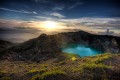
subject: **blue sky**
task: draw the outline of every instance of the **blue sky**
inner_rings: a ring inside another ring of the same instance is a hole
[[[38,34],[34,32],[37,32],[35,28],[36,28],[36,26],[40,25],[45,21],[53,21],[63,25],[61,26],[65,26],[68,27],[68,26],[72,27],[77,26],[78,29],[82,29],[91,31],[93,30],[97,32],[98,31],[104,30],[108,28],[118,33],[120,32],[120,1],[118,0],[0,0],[0,28],[3,28],[1,30],[5,29],[14,28],[14,33],[14,34],[18,34],[16,30],[15,32],[16,29],[21,29],[21,28],[15,28],[18,27],[22,27],[22,29],[22,30],[25,29],[24,32],[28,34],[32,33],[33,34]],[[5,37],[7,35],[3,35],[8,33],[8,35],[10,35],[9,32],[6,31],[1,35]],[[26,28],[33,29],[33,31],[25,31],[27,30]],[[23,33],[23,32],[24,31],[18,30],[19,34]],[[23,28],[24,26],[25,28]]]
[[[36,19],[35,15],[36,16],[43,16],[55,18],[63,18],[68,19],[73,18],[90,17],[120,17],[120,11],[119,0],[0,0],[0,18],[11,19],[18,19],[25,20]],[[58,15],[53,14],[52,16],[52,13],[56,13],[60,15]]]

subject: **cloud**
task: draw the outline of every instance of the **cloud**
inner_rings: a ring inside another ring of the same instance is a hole
[[[37,14],[37,12],[33,12],[35,11],[31,12],[23,10],[18,11],[20,10],[14,10],[6,8],[0,8],[2,10],[4,10],[14,12],[20,13],[33,14]]]
[[[73,19],[58,18],[53,18],[42,16],[35,16],[36,19],[35,20],[25,21],[11,20],[6,20],[0,19],[0,25],[1,25],[0,27],[16,27],[21,26],[25,27],[23,26],[31,27],[35,27],[37,28],[41,26],[41,23],[47,20],[50,20],[59,22],[65,26],[68,27],[68,26],[71,27],[75,27],[75,25],[78,29],[82,27],[80,26],[88,26],[86,27],[90,28],[94,29],[93,28],[95,29],[97,27],[102,27],[106,28],[113,27],[114,29],[118,28],[116,29],[120,28],[119,24],[120,26],[120,18],[100,18],[86,17],[75,19],[77,18]],[[83,28],[84,30],[84,27]]]
[[[29,26],[29,27],[33,26],[33,23],[35,23],[31,21],[27,21],[17,20],[10,20],[0,19],[0,27],[4,27],[11,28],[20,26],[24,27],[22,26]],[[31,22],[31,23],[30,24],[30,22]]]
[[[113,29],[118,30],[116,29],[120,28],[119,24],[120,26],[120,18],[100,18],[86,17],[82,17],[84,18],[72,19],[57,19],[56,22],[57,20],[66,24],[66,26],[71,27],[77,27],[77,29],[81,29],[82,28],[84,30],[86,30],[88,27],[88,30],[93,30],[97,28],[95,27],[102,27],[100,28],[104,27],[104,29],[111,27],[113,27],[110,29]],[[86,26],[87,28],[85,28]],[[99,29],[98,30],[99,32]]]
[[[68,22],[81,23],[86,23],[84,24],[89,23],[103,24],[109,24],[115,22],[113,23],[118,22],[119,24],[120,18],[101,18],[87,17],[84,17],[82,18],[69,19],[59,19],[64,22]]]
[[[82,2],[78,2],[74,4],[67,9],[72,9],[78,6],[84,4]]]
[[[52,13],[49,15],[60,18],[62,18],[66,17],[61,14],[56,12]]]
[[[28,27],[20,26],[22,27],[13,27],[16,29],[27,30],[38,30],[36,28]]]
[[[45,19],[48,20],[53,18],[42,16],[35,16],[35,18],[40,19]]]
[[[65,8],[62,4],[62,6],[57,6],[53,7],[53,10],[63,10]]]

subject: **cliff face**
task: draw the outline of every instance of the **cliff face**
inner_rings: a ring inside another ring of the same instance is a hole
[[[66,44],[77,43],[81,44],[95,48],[104,52],[111,53],[120,53],[120,37],[111,36],[105,35],[95,35],[87,33],[87,32],[80,31],[78,32],[73,32],[65,33],[61,34],[65,37],[61,38],[63,39],[63,42],[62,43]]]
[[[93,36],[91,40],[93,41],[90,43],[90,46],[94,46],[93,47],[108,53],[119,53],[120,51],[120,45],[119,41],[120,43],[120,38],[112,36],[106,36],[108,35],[104,36]]]
[[[89,34],[89,33],[82,31],[78,31],[80,32],[75,32],[61,33],[54,35],[49,35],[43,34],[38,37],[39,38],[32,39],[23,43],[13,46],[2,51],[0,52],[4,55],[1,56],[1,59],[18,60],[28,60],[37,61],[46,60],[51,58],[55,58],[62,57],[62,56],[61,52],[62,54],[61,48],[68,44],[75,43],[77,43],[93,47],[94,48],[95,48],[104,52],[116,53],[120,53],[120,39],[119,37],[109,36],[101,35],[97,35]]]

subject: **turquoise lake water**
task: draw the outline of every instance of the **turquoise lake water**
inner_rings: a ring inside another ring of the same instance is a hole
[[[78,44],[71,44],[73,45],[69,45],[63,48],[62,51],[63,52],[67,53],[76,54],[82,57],[89,56],[93,56],[98,54],[102,54],[103,52],[89,47]]]

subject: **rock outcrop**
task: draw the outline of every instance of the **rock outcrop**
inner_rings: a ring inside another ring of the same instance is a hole
[[[87,46],[91,46],[91,47],[95,48],[104,52],[113,53],[120,53],[120,39],[119,37],[104,35],[94,35],[83,31],[79,31],[77,32],[73,32],[61,33],[53,35],[50,35],[42,34],[37,38],[32,39],[25,42],[8,48],[2,51],[1,50],[1,54],[4,54],[0,56],[1,59],[18,60],[28,60],[37,61],[46,60],[52,58],[57,58],[62,56],[62,52],[61,48],[69,44],[74,43],[82,44]]]

